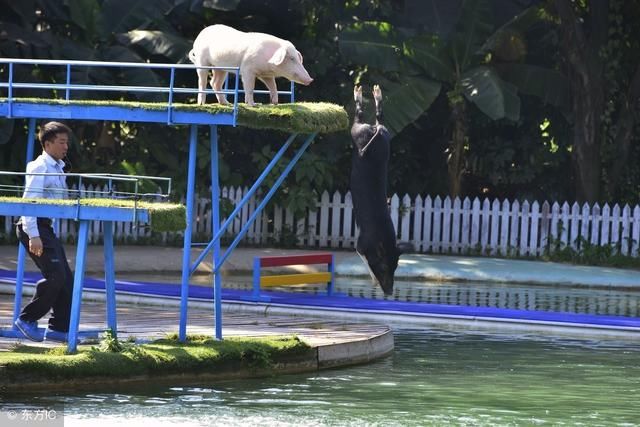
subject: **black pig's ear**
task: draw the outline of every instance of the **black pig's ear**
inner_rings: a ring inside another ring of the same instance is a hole
[[[398,254],[413,253],[415,252],[415,248],[413,244],[409,242],[400,242],[397,244],[397,248]]]

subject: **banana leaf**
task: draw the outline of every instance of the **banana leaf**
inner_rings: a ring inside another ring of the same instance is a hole
[[[117,40],[125,46],[138,46],[151,55],[158,55],[166,57],[169,61],[177,63],[185,60],[187,53],[191,47],[191,43],[181,36],[161,31],[143,30],[134,30],[116,35]]]
[[[441,83],[426,78],[414,77],[405,77],[401,83],[388,82],[383,84],[384,108],[385,124],[393,136],[400,132],[428,110],[440,92],[441,88]]]
[[[557,107],[566,114],[570,112],[571,108],[570,101],[570,86],[567,77],[558,71],[544,67],[526,64],[505,64],[495,68],[504,80],[516,86],[521,93],[538,97],[544,102]]]
[[[488,67],[482,66],[470,70],[462,75],[461,82],[463,93],[467,100],[473,103],[485,114],[492,119],[495,120],[506,118],[513,121],[519,120],[520,114],[520,99],[517,93],[517,88],[513,85],[502,80],[494,70]]]

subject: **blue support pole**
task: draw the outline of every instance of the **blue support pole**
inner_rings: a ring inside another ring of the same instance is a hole
[[[176,68],[172,67],[170,73],[169,95],[168,95],[167,118],[167,123],[168,125],[172,124],[173,120],[172,116],[173,108],[173,95],[174,87],[175,73],[175,69]]]
[[[16,284],[14,300],[14,308],[12,326],[13,324],[13,329],[17,329],[14,324],[20,314],[22,298],[22,292],[24,277],[24,270],[26,254],[26,248],[20,242],[18,245],[18,255],[16,277]],[[27,150],[26,153],[26,164],[33,159],[35,132],[35,118],[30,118],[28,124]]]
[[[218,140],[217,125],[211,125],[210,130],[211,175],[212,211],[212,231],[214,235],[218,234],[220,226],[219,209],[220,205],[218,160]],[[216,272],[214,275],[214,305],[215,327],[215,337],[218,341],[222,339],[222,319],[221,296],[222,285],[221,280],[221,273],[217,267],[220,260],[220,239],[217,239],[213,248],[213,265]]]
[[[113,239],[113,221],[103,221],[104,255],[105,280],[106,302],[107,326],[112,332],[115,338],[117,336],[117,320],[116,309],[115,286],[114,254]]]
[[[12,118],[12,114],[13,88],[13,72],[14,68],[13,67],[14,63],[9,63],[8,89],[8,97],[7,97],[9,105],[8,106],[7,118]]]
[[[70,99],[70,93],[71,73],[71,64],[67,64],[66,71],[66,83],[65,96],[65,100],[69,101]]]
[[[239,100],[239,81],[240,77],[239,74],[239,70],[236,70],[235,75],[234,99],[234,109],[233,122],[233,126],[235,127],[237,123],[237,112]]]
[[[195,173],[197,140],[197,125],[191,125],[190,132],[189,154],[188,167],[186,210],[186,218],[187,222],[184,234],[183,255],[181,293],[180,315],[179,334],[179,340],[183,343],[186,339],[186,331],[187,317],[190,269],[190,260],[192,233],[193,213],[193,209],[195,189]]]
[[[73,354],[77,349],[77,342],[81,307],[82,297],[82,292],[84,276],[86,256],[86,250],[88,239],[88,235],[90,220],[81,220],[79,229],[74,281],[72,298],[71,313],[68,335],[68,351]]]

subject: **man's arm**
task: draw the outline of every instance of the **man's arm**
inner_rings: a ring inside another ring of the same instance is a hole
[[[41,175],[27,175],[25,178],[25,190],[22,198],[44,198],[44,192],[45,176]],[[26,215],[23,219],[23,229],[29,236],[31,238],[39,237],[39,233],[37,225],[37,217],[27,217]],[[46,173],[46,165],[38,165],[31,169],[27,166],[27,173]]]

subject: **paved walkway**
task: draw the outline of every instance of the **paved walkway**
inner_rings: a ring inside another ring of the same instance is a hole
[[[446,281],[489,281],[505,283],[540,283],[550,284],[640,288],[640,271],[636,270],[601,267],[577,266],[539,261],[529,261],[492,258],[411,254],[402,256],[395,278],[402,280]],[[134,273],[144,273],[155,274],[163,273],[180,274],[182,266],[182,248],[170,247],[124,246],[116,246],[115,263],[117,274]],[[236,248],[222,268],[224,274],[251,275],[254,256],[298,254],[313,252],[309,250],[288,250],[269,248]],[[355,251],[331,250],[335,255],[337,275],[343,275],[367,277],[368,273],[366,266]],[[86,273],[92,275],[103,275],[103,255],[101,246],[89,246]],[[17,250],[15,246],[0,246],[0,269],[16,270]],[[211,258],[207,258],[198,268],[196,274],[209,274],[212,270]],[[280,268],[285,271],[308,272],[316,271],[314,266],[294,266]],[[75,247],[67,246],[67,253],[72,267],[75,261]],[[26,267],[27,271],[38,271],[33,262],[29,259]],[[192,262],[198,257],[200,250],[194,249],[191,254]]]

